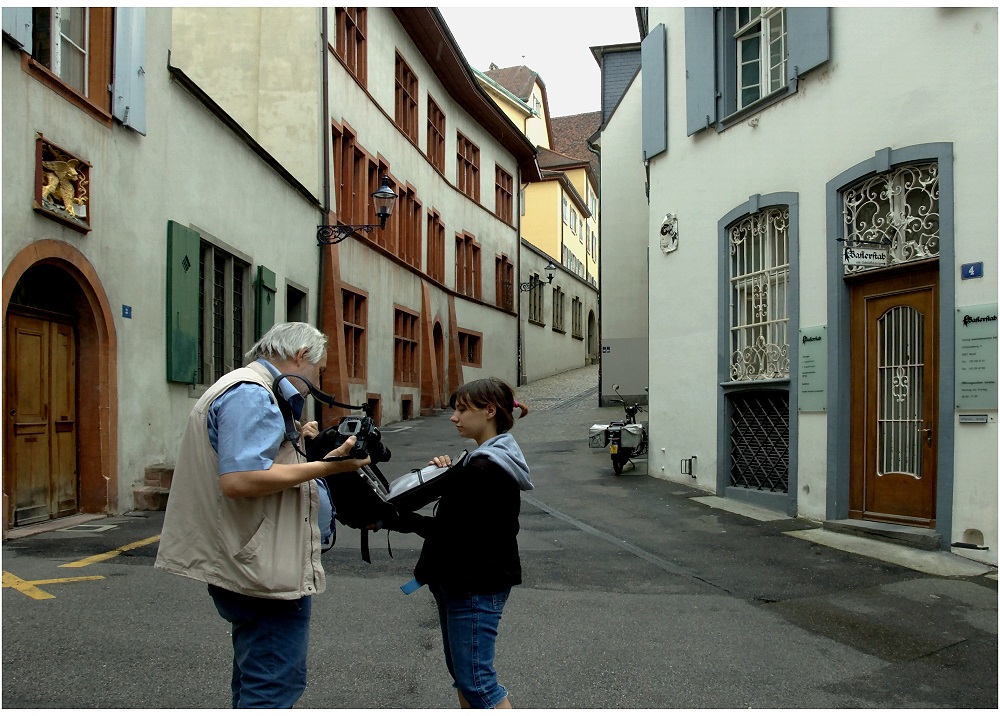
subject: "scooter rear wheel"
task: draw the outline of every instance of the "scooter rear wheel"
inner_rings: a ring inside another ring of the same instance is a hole
[[[614,473],[619,476],[621,475],[624,467],[625,461],[620,461],[616,459],[613,459],[613,465]]]

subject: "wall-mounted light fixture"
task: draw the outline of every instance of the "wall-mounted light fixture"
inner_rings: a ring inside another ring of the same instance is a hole
[[[523,292],[531,291],[535,288],[545,284],[537,277],[532,277],[532,279],[528,282],[520,284],[520,291]],[[551,284],[553,280],[555,272],[558,269],[550,259],[545,269],[547,277],[547,283]]]
[[[371,233],[376,227],[384,230],[387,220],[391,214],[398,196],[389,185],[389,180],[387,176],[383,176],[381,186],[371,194],[375,204],[376,216],[379,220],[379,224],[345,225],[321,225],[317,227],[317,241],[319,245],[338,244],[356,232]]]

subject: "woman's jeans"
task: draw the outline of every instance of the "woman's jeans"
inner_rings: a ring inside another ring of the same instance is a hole
[[[507,691],[498,681],[493,664],[498,627],[502,612],[510,593],[510,588],[494,594],[475,594],[450,592],[437,585],[429,585],[438,607],[446,665],[454,681],[454,687],[461,692],[472,708],[493,708],[507,696]]]
[[[231,623],[234,655],[231,687],[233,708],[291,708],[302,694],[306,686],[311,597],[305,596],[295,600],[269,599],[247,596],[209,585],[208,590],[220,615]]]

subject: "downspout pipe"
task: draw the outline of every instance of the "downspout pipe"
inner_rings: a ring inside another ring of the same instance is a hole
[[[318,223],[323,226],[328,223],[331,206],[331,196],[330,177],[331,173],[330,144],[331,139],[329,109],[329,93],[328,8],[324,6],[320,9],[321,31],[320,55],[321,59],[321,124],[322,140],[320,144],[323,154],[321,163],[322,169],[322,214]],[[317,310],[317,326],[322,332],[324,325],[324,285],[326,273],[326,263],[329,246],[316,247],[321,258],[318,262],[319,278],[319,298]],[[323,411],[317,400],[315,402],[314,415],[323,416]]]

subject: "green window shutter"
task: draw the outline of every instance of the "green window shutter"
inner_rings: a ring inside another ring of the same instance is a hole
[[[257,269],[255,304],[255,340],[259,340],[261,336],[275,324],[276,280],[276,276],[274,272],[261,265]]]
[[[201,381],[198,362],[199,282],[200,235],[195,231],[173,221],[168,221],[167,234],[167,285],[166,348],[167,380],[190,384],[197,384]]]

